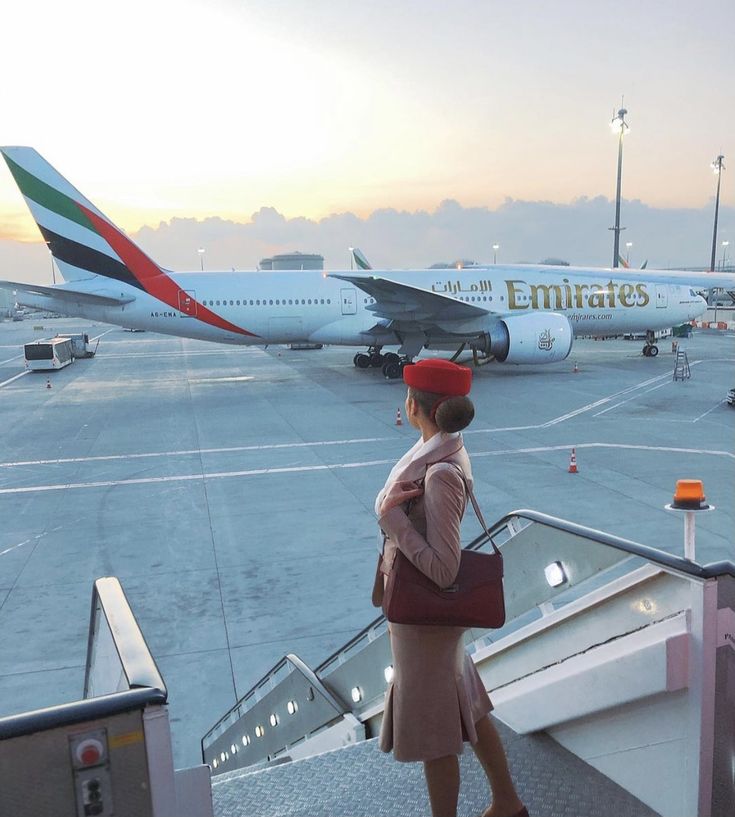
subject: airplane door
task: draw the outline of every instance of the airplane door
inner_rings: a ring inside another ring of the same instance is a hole
[[[656,290],[656,308],[666,308],[668,301],[668,285],[656,284],[655,288]]]
[[[356,290],[351,288],[343,288],[341,291],[341,310],[343,315],[356,315]]]
[[[197,304],[195,296],[195,291],[189,291],[179,290],[178,294],[179,310],[182,314],[182,316],[193,317],[197,317]]]

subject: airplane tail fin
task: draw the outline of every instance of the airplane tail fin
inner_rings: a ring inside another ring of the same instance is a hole
[[[87,199],[50,165],[35,149],[28,147],[2,147],[0,150],[65,281],[82,281],[98,276],[119,281],[141,289],[147,289],[146,281],[162,274],[162,269],[150,259]]]
[[[360,249],[356,248],[351,248],[351,252],[355,263],[358,269],[365,270],[371,270],[372,267]]]

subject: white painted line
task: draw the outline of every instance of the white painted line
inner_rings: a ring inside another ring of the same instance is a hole
[[[158,452],[95,456],[72,458],[62,458],[43,460],[8,462],[0,463],[0,468],[30,465],[39,465],[103,461],[167,457],[208,454],[231,453],[268,450],[355,444],[381,442],[404,438],[381,437],[377,438],[359,438],[343,440],[271,444],[202,449],[192,449]]]
[[[12,358],[1,361],[0,360],[0,365],[4,365],[5,364],[19,359],[24,357],[24,354],[20,354]]]
[[[359,468],[380,465],[387,465],[396,463],[394,459],[387,459],[352,463],[319,465],[256,469],[227,472],[220,472],[162,477],[141,478],[124,480],[114,480],[83,483],[66,483],[16,488],[8,488],[0,489],[0,494],[12,494],[41,492],[70,489],[79,489],[160,483],[190,481],[264,475]]]
[[[572,443],[564,445],[544,446],[483,452],[469,452],[471,459],[476,458],[514,454],[540,453],[563,450],[569,451],[573,448],[580,449],[602,448],[621,449],[683,454],[693,454],[725,457],[735,459],[735,453],[721,450],[696,449],[664,446],[652,446],[632,444],[623,444],[594,442],[596,443]]]
[[[706,416],[724,403],[725,403],[727,398],[723,398],[711,408],[690,422],[695,423]]]
[[[26,375],[30,373],[30,369],[22,372],[7,380],[0,382],[0,388]]]
[[[255,380],[255,376],[226,376],[224,377],[189,379],[188,383],[210,383],[233,382],[242,382]]]
[[[334,471],[342,469],[353,469],[395,464],[395,458],[345,463],[253,469],[245,470],[130,479],[97,481],[82,483],[63,483],[0,489],[0,494],[22,494],[66,490],[177,482],[200,481],[215,479],[236,478],[321,471]],[[471,457],[476,458],[514,454],[538,453],[562,450],[593,448],[605,448],[639,450],[668,453],[722,456],[735,459],[735,453],[724,451],[679,448],[673,447],[604,443],[583,443],[498,451],[472,452]]]
[[[27,544],[33,540],[28,539],[18,544],[13,546],[12,546],[0,552],[0,556],[6,555],[8,553]]]
[[[58,526],[49,531],[45,531],[18,544],[10,547],[0,552],[0,557],[31,542],[36,541],[36,542],[50,533],[61,529],[62,526]]]
[[[106,353],[98,354],[97,357],[106,360],[122,359],[145,358],[177,358],[199,356],[220,356],[228,354],[252,354],[252,350],[246,350],[241,348],[233,349],[216,349],[210,350],[186,350],[166,352],[116,353]]]
[[[669,385],[669,381],[667,381],[644,391],[639,394],[636,394],[629,398],[613,405],[593,415],[593,417],[597,417],[603,414],[629,402],[643,395],[663,387]]]

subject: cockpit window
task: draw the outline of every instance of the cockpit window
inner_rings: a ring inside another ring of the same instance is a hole
[[[692,288],[690,288],[689,291],[690,296],[694,297],[698,297],[698,292]]]

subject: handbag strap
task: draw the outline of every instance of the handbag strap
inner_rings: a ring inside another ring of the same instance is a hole
[[[495,552],[500,556],[500,552],[493,540],[488,527],[473,491],[462,469],[457,463],[446,458],[427,464],[426,471],[428,475],[428,469],[433,466],[444,462],[454,467],[459,474],[464,484],[467,493],[469,497],[474,511]]]

